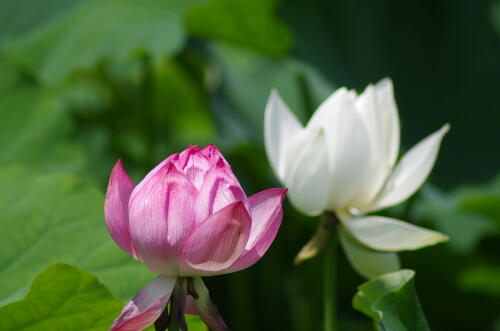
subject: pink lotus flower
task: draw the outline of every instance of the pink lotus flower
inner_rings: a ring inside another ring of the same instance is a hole
[[[272,188],[247,197],[227,162],[215,146],[210,145],[201,150],[198,146],[189,147],[181,153],[172,155],[157,166],[136,186],[123,169],[121,161],[117,162],[111,174],[105,202],[105,219],[110,234],[120,248],[147,266],[159,276],[145,286],[124,308],[121,314],[111,326],[111,330],[132,331],[141,330],[154,323],[158,329],[165,329],[170,321],[176,320],[184,331],[186,328],[183,313],[198,314],[212,330],[228,330],[217,309],[210,301],[207,290],[200,277],[234,272],[251,266],[261,258],[273,241],[280,226],[282,218],[282,203],[287,189]],[[170,306],[168,313],[166,308],[168,301]]]

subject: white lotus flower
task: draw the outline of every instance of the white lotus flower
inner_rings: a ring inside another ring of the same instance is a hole
[[[385,79],[374,85],[369,85],[361,95],[343,88],[337,90],[321,104],[304,128],[274,90],[267,103],[265,115],[265,148],[273,169],[283,184],[289,188],[289,197],[293,205],[305,214],[316,215],[326,212],[334,212],[342,222],[343,228],[339,231],[342,245],[353,266],[363,275],[370,278],[385,272],[397,270],[399,266],[398,256],[391,252],[416,249],[447,240],[447,236],[394,219],[377,216],[363,216],[365,214],[401,203],[417,191],[427,178],[436,160],[442,138],[449,129],[448,124],[425,138],[403,155],[400,161],[396,163],[399,150],[400,130],[398,113],[393,94],[393,88],[391,79]]]

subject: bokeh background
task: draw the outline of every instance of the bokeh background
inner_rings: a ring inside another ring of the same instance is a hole
[[[340,85],[362,91],[367,84],[391,76],[401,117],[403,151],[447,122],[452,123],[429,183],[409,201],[384,213],[448,233],[451,242],[402,255],[403,266],[416,270],[416,289],[432,330],[500,330],[500,146],[500,2],[455,0],[402,2],[394,0],[364,1],[334,0],[299,1],[251,0],[50,0],[0,1],[0,300],[14,293],[50,264],[61,260],[95,273],[120,299],[127,300],[153,275],[118,251],[105,229],[101,206],[110,170],[119,157],[136,182],[165,157],[188,146],[215,143],[227,157],[248,195],[272,186],[280,186],[265,156],[262,131],[264,106],[271,89],[275,87],[304,124],[321,101]],[[243,272],[206,279],[211,295],[233,330],[321,330],[322,310],[322,257],[292,267],[293,257],[313,233],[318,219],[302,216],[287,203],[282,227],[273,246],[259,263]],[[338,258],[339,314],[341,330],[372,330],[372,322],[351,307],[352,298],[363,279],[353,271],[341,253]],[[58,194],[69,186],[74,200]],[[35,253],[43,246],[44,254]]]

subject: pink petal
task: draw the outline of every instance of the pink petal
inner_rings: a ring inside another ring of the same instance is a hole
[[[192,233],[186,240],[183,245],[182,256],[187,266],[195,270],[192,274],[197,275],[204,275],[215,274],[231,265],[243,252],[249,236],[251,224],[250,218],[242,202],[238,201],[222,209],[216,213],[210,216],[196,227]]]
[[[281,222],[280,212],[282,214],[282,203],[287,192],[287,188],[272,188],[260,192],[249,197],[250,211],[252,222],[251,232],[246,248],[248,250],[259,244],[261,239],[274,222]]]
[[[213,214],[232,203],[238,201],[242,201],[247,208],[248,206],[248,201],[246,196],[237,179],[232,172],[232,170],[223,158],[219,158],[213,165],[211,169],[205,174],[203,185],[201,186],[196,205],[197,221],[200,222],[204,220],[209,216]]]
[[[155,273],[171,275],[178,275],[178,257],[181,244],[194,227],[195,204],[197,191],[184,175],[180,173],[172,163],[168,162],[152,176],[148,175],[144,181],[139,184],[133,192],[129,205],[130,220],[129,224],[131,236],[145,264]]]
[[[132,193],[131,200],[136,193],[136,192],[141,190],[142,186],[149,182],[151,178],[152,177],[156,175],[158,171],[161,171],[167,164],[171,163],[179,158],[179,154],[173,154],[171,155],[165,159],[148,173],[144,178],[136,187]]]
[[[211,144],[210,144],[200,151],[200,153],[207,157],[208,160],[213,160],[212,164],[219,159],[222,158],[226,164],[228,164],[226,160],[224,158],[222,154],[217,148],[215,145]]]
[[[209,158],[203,154],[198,146],[189,146],[188,148],[179,154],[179,158],[176,165],[177,169],[183,173],[184,173],[188,180],[192,182],[197,189],[201,189],[200,188],[203,182],[204,176],[211,166]]]
[[[201,278],[196,276],[193,280],[194,289],[198,296],[197,300],[190,296],[187,297],[186,304],[185,313],[193,314],[194,315],[198,315],[209,328],[214,331],[229,331],[229,329],[222,318],[219,312],[217,307],[211,302],[208,289],[205,286]]]
[[[146,285],[123,309],[119,317],[115,319],[109,331],[140,331],[152,324],[156,321],[165,308],[176,282],[176,278],[165,276],[158,276]]]
[[[137,252],[132,241],[129,230],[129,221],[128,204],[131,193],[135,186],[123,168],[121,160],[118,160],[113,169],[110,178],[109,184],[107,189],[104,207],[104,211],[107,228],[111,236],[121,249],[138,259]]]
[[[249,200],[251,211],[252,224],[250,237],[245,248],[246,252],[225,272],[234,272],[249,267],[258,261],[266,252],[275,238],[281,224],[283,213],[282,203],[288,189],[278,188],[273,188],[258,193],[250,197]]]

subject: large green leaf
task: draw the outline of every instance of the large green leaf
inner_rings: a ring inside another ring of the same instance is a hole
[[[107,330],[114,319],[120,313],[123,303],[111,294],[107,288],[93,275],[70,265],[59,263],[51,266],[39,274],[20,296],[15,301],[0,305],[0,330],[5,331],[35,331],[40,330],[63,331],[90,331]],[[198,316],[186,315],[186,321],[191,331],[207,331],[208,329]],[[155,330],[152,326],[146,330]]]
[[[67,138],[71,131],[71,122],[64,110],[63,106],[53,94],[43,90],[27,87],[6,90],[0,94],[0,142],[0,166],[12,164],[23,164],[34,168],[46,170],[71,171],[79,169],[83,164],[82,156],[77,144]]]
[[[44,0],[46,1],[30,0],[21,1],[13,0],[4,0],[0,2],[0,20],[2,23],[2,28],[0,31],[0,43],[12,38],[21,36],[41,25],[45,24],[51,20],[63,15],[78,5],[87,0],[74,0],[70,1],[62,0]]]
[[[185,317],[190,331],[208,331],[208,329],[207,327],[199,317],[195,315],[186,314]]]
[[[427,323],[416,294],[414,287],[414,280],[415,271],[404,269],[397,272],[389,273],[367,282],[358,287],[358,291],[354,297],[353,302],[353,307],[373,319],[377,330],[392,331],[419,331],[430,330]]]
[[[6,63],[0,58],[0,93],[4,93],[3,92],[8,90],[14,86],[18,81],[20,77],[20,76],[17,70]]]
[[[153,275],[148,272],[147,268],[134,260],[120,250],[109,236],[105,227],[103,215],[103,197],[101,193],[72,176],[58,174],[40,175],[20,167],[0,168],[0,253],[0,299],[9,296],[21,288],[49,264],[59,262],[70,263],[94,273],[117,295],[124,300],[129,300]]]
[[[120,313],[122,302],[112,295],[93,275],[66,264],[56,264],[51,266],[36,277],[33,281],[27,295],[22,300],[10,303],[0,308],[0,329],[4,331],[31,331],[40,330],[63,331],[90,331],[107,330],[115,317]]]
[[[245,46],[268,54],[277,56],[284,55],[290,47],[292,42],[292,38],[290,33],[284,25],[274,17],[274,11],[276,7],[276,0],[212,0],[207,2],[200,4],[190,9],[187,14],[187,24],[190,32],[197,36],[210,38],[230,43],[241,46]]]
[[[56,19],[28,34],[19,40],[7,43],[5,47],[5,54],[9,60],[26,69],[33,71],[44,81],[53,83],[61,81],[68,73],[78,68],[88,67],[96,63],[101,58],[111,56],[124,56],[134,50],[143,49],[155,54],[170,55],[178,51],[183,44],[185,37],[182,24],[184,8],[192,2],[177,0],[166,1],[160,0],[92,0],[84,3]]]

